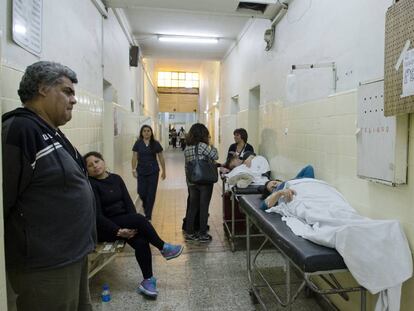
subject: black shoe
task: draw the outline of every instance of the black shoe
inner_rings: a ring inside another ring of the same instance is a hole
[[[201,243],[205,243],[213,241],[212,240],[212,236],[206,233],[204,234],[203,234],[198,237],[198,241]]]
[[[196,233],[192,234],[185,233],[184,237],[185,239],[185,241],[189,242],[193,241],[197,241],[199,240],[199,236]]]

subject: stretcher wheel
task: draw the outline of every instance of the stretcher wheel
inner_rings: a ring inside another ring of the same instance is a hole
[[[258,299],[255,294],[253,290],[251,288],[249,291],[249,294],[251,298],[252,303],[256,305],[257,304],[259,303]]]

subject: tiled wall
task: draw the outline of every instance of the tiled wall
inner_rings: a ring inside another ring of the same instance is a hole
[[[130,195],[134,201],[137,197],[137,180],[133,177],[131,169],[132,148],[138,136],[139,118],[138,114],[133,114],[124,110],[119,110],[118,117],[121,124],[120,130],[120,134],[114,138],[114,166],[113,171],[122,176],[122,177],[128,188]]]
[[[74,107],[72,120],[65,125],[61,129],[71,142],[79,151],[82,154],[90,150],[102,151],[102,128],[103,102],[102,98],[89,93],[83,90],[79,87],[75,85],[75,89],[78,102]],[[3,79],[0,85],[1,91],[2,113],[6,112],[21,106],[17,91],[19,83],[23,74],[21,71],[6,66],[2,66],[2,73]]]
[[[78,102],[74,107],[72,120],[65,125],[61,129],[71,142],[79,151],[82,155],[92,150],[102,152],[103,146],[102,128],[103,116],[103,99],[102,99],[78,88],[76,90]]]

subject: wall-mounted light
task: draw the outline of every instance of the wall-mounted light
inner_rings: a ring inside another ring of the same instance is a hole
[[[203,37],[183,36],[174,36],[162,35],[158,35],[158,40],[164,42],[188,43],[192,43],[211,44],[217,44],[219,39],[214,37]]]

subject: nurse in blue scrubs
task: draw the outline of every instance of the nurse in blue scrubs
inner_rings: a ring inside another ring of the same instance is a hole
[[[133,155],[131,163],[133,176],[137,179],[137,190],[141,200],[142,200],[145,217],[149,220],[151,220],[156,194],[160,169],[159,164],[161,165],[161,177],[164,181],[166,177],[165,164],[164,158],[162,153],[163,149],[159,142],[154,139],[153,130],[149,125],[143,125],[140,130],[139,138],[135,143],[132,150],[133,151]]]

